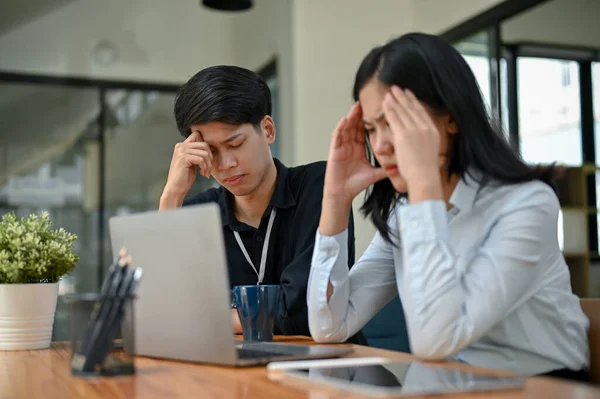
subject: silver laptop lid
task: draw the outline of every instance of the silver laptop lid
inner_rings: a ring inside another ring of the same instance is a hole
[[[140,355],[181,360],[228,364],[235,363],[237,356],[232,340],[233,329],[231,321],[229,287],[220,213],[218,204],[205,204],[159,212],[154,211],[122,216],[112,217],[109,222],[112,250],[116,255],[123,246],[133,258],[133,264],[144,269],[144,277],[138,289],[138,297],[135,304],[135,352]]]

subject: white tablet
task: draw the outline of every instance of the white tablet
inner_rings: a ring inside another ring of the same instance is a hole
[[[461,392],[511,390],[522,389],[526,381],[526,377],[498,377],[488,376],[417,362],[400,362],[385,358],[374,357],[370,358],[347,358],[306,361],[276,362],[270,363],[267,367],[268,376],[271,380],[296,383],[300,382],[326,386],[336,390],[376,397],[396,397],[420,395],[447,394]]]

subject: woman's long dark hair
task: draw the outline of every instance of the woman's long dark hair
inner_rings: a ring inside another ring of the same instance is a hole
[[[505,184],[520,183],[538,179],[553,186],[555,166],[528,166],[510,145],[500,127],[489,116],[477,82],[467,62],[455,48],[437,36],[419,33],[411,33],[402,36],[372,50],[363,60],[356,74],[353,92],[354,100],[358,100],[360,91],[373,77],[386,85],[395,85],[412,91],[416,97],[436,111],[450,113],[457,124],[458,132],[450,142],[448,175],[469,173],[473,169],[481,172],[480,176],[468,175],[482,186],[493,180]],[[370,218],[384,239],[391,243],[388,218],[399,200],[406,197],[406,193],[398,193],[387,178],[376,183],[368,190],[361,210],[364,215]],[[373,163],[379,167],[367,140],[367,154]]]

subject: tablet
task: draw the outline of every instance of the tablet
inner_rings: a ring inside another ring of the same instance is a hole
[[[398,397],[418,395],[432,395],[480,391],[514,390],[522,389],[526,381],[526,377],[496,377],[477,374],[456,369],[416,362],[400,362],[389,359],[377,357],[370,358],[350,358],[307,361],[277,362],[270,363],[267,367],[268,376],[271,380],[289,382],[300,382],[323,386],[342,391],[375,397]]]

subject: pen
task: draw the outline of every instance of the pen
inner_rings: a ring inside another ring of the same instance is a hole
[[[134,293],[142,274],[142,269],[136,268],[135,270],[129,269],[126,274],[111,308],[98,339],[98,350],[92,361],[99,358],[102,355],[109,350],[112,341],[119,330],[124,312],[124,307],[128,300],[131,300],[133,290]]]
[[[100,299],[101,303],[100,309],[98,313],[98,317],[94,320],[89,338],[89,342],[84,353],[85,359],[83,366],[83,371],[91,371],[95,364],[93,361],[96,357],[95,355],[98,351],[98,340],[106,322],[107,317],[114,300],[118,292],[128,268],[128,263],[129,258],[121,258],[118,264],[119,266],[110,282],[106,295]]]
[[[126,248],[122,248],[119,253],[119,258],[109,266],[108,270],[103,282],[99,295],[99,297],[94,306],[90,315],[87,332],[79,348],[78,352],[83,354],[87,353],[93,324],[95,323],[101,309],[103,303],[103,299],[107,296],[113,280],[115,278],[115,274],[119,268],[119,264],[127,254]]]

